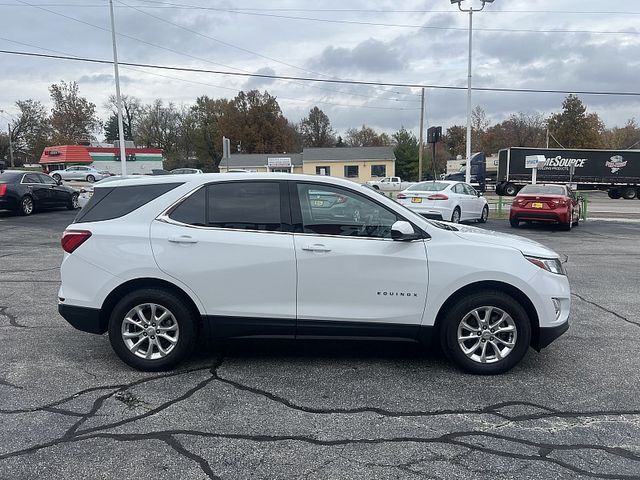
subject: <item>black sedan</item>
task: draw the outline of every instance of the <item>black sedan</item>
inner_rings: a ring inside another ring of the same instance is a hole
[[[20,171],[0,171],[0,209],[10,209],[21,215],[29,215],[38,209],[65,207],[71,210],[78,208],[78,192],[70,187],[61,185],[55,180],[49,176],[41,173]]]

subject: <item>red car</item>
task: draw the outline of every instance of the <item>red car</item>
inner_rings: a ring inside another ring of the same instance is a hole
[[[512,203],[509,220],[512,227],[517,227],[521,221],[529,221],[559,223],[566,231],[579,224],[580,206],[575,192],[565,185],[553,185],[537,184],[535,185],[527,185],[520,190]]]

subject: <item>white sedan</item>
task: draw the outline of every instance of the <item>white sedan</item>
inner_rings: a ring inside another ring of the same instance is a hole
[[[489,209],[486,199],[472,186],[463,182],[451,181],[429,181],[418,183],[397,194],[397,201],[404,206],[423,216],[458,223],[462,221],[473,220],[483,223],[487,221]]]
[[[85,181],[92,183],[111,176],[110,172],[98,170],[91,166],[72,166],[62,170],[56,170],[50,173],[50,176],[54,178],[58,182],[65,180],[74,180]]]

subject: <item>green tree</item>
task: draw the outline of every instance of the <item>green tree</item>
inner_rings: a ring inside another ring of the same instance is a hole
[[[445,147],[451,158],[455,158],[459,155],[464,158],[466,154],[466,128],[458,125],[453,125],[447,129],[444,138]]]
[[[121,95],[122,105],[123,127],[125,140],[135,140],[135,131],[138,123],[143,113],[143,106],[141,102],[138,98],[126,95]],[[111,115],[104,126],[105,140],[108,142],[113,142],[119,138],[119,134],[117,118],[117,105],[115,95],[110,95],[105,105],[110,111]]]
[[[52,131],[52,139],[55,144],[73,144],[86,142],[92,139],[100,124],[96,116],[96,105],[79,95],[79,88],[76,82],[67,83],[62,81],[58,84],[54,84],[49,87],[50,95],[53,104],[50,120]]]
[[[337,139],[336,144],[335,142],[335,147],[341,148],[346,146],[346,144],[343,139],[342,136],[338,136]]]
[[[225,114],[231,107],[229,101],[225,99],[213,99],[207,96],[201,96],[196,100],[196,104],[192,107],[192,111],[195,117],[195,137],[194,142],[196,155],[204,167],[215,172],[219,171],[219,164],[222,157],[222,134],[221,120]]]
[[[12,146],[17,166],[23,163],[36,162],[39,160],[43,150],[49,144],[51,132],[49,120],[45,106],[40,102],[29,99],[16,101],[16,105],[19,111],[15,122],[12,122],[11,128],[12,136]]]
[[[303,146],[308,147],[330,147],[335,145],[336,140],[332,126],[328,117],[323,111],[315,105],[309,112],[308,116],[301,120],[300,125],[300,133],[302,138]]]
[[[403,180],[414,181],[418,179],[418,167],[419,143],[414,134],[402,127],[399,131],[393,134],[393,139],[395,143],[394,153],[396,158],[395,169],[396,175],[400,176]]]
[[[551,115],[548,120],[548,125],[550,132],[560,144],[566,148],[599,148],[602,144],[602,134],[604,130],[604,126],[597,113],[587,113],[587,109],[578,96],[571,94],[564,99],[562,106],[562,112]]]

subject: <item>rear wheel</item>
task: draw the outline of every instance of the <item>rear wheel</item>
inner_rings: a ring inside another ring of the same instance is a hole
[[[56,181],[56,182],[60,182],[62,178],[61,175],[57,174],[54,174],[53,177]]]
[[[447,313],[440,331],[440,339],[443,350],[449,359],[462,369],[470,373],[479,374],[499,374],[507,371],[519,363],[526,353],[531,339],[531,324],[526,312],[516,300],[502,292],[490,290],[484,290],[472,294],[457,302]]]
[[[495,189],[495,193],[500,196],[504,195],[504,184],[502,183],[498,183],[500,184],[497,184]]]
[[[511,183],[507,183],[504,187],[504,194],[508,196],[514,196],[517,194],[518,190],[517,186]]]
[[[632,199],[636,198],[637,194],[637,191],[635,187],[627,187],[623,189],[622,193],[622,197],[625,199]]]
[[[94,175],[89,174],[91,175],[87,175],[86,180],[87,182],[92,183],[96,180],[95,179]]]
[[[608,190],[608,194],[609,198],[613,199],[617,199],[621,198],[621,193],[617,188],[613,188]]]
[[[481,216],[478,221],[480,222],[478,223],[486,223],[488,219],[489,214],[489,210],[488,205],[485,205],[483,208]]]
[[[565,223],[561,224],[561,228],[566,231],[570,231],[572,229],[573,223],[573,212],[570,212],[569,215],[569,219],[567,223]]]
[[[510,224],[512,228],[518,228],[519,226],[519,221],[516,219],[510,219]]]
[[[451,222],[454,223],[460,223],[461,216],[461,212],[459,207],[455,207],[453,213],[452,212]]]
[[[193,351],[196,337],[196,317],[182,299],[171,292],[159,289],[143,289],[130,293],[118,302],[112,312],[109,324],[109,336],[111,345],[118,356],[131,367],[145,371],[154,371],[171,369]]]
[[[20,201],[18,209],[18,213],[23,216],[27,216],[32,214],[35,209],[35,205],[32,197],[26,194]]]

